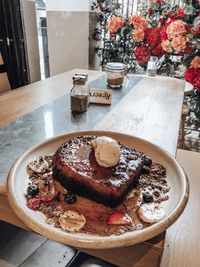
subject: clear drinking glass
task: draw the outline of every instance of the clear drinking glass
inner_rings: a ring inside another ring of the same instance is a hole
[[[151,56],[148,62],[147,69],[147,75],[154,76],[157,74],[158,57],[154,56]]]

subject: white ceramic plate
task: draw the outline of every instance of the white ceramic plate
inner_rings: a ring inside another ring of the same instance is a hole
[[[57,241],[80,248],[97,248],[95,249],[129,246],[144,241],[157,235],[167,229],[180,216],[184,209],[188,199],[189,187],[187,178],[183,170],[176,160],[168,153],[160,148],[144,140],[128,135],[113,132],[95,131],[77,132],[52,138],[30,149],[21,156],[14,164],[9,172],[7,185],[9,201],[13,209],[20,218],[29,227],[40,234]],[[56,228],[45,223],[45,218],[43,214],[38,211],[36,212],[29,209],[26,205],[26,200],[24,196],[26,192],[28,181],[28,176],[26,170],[27,164],[34,158],[41,155],[52,155],[61,144],[74,137],[87,134],[102,135],[109,136],[123,144],[143,152],[152,158],[153,160],[158,162],[165,166],[167,170],[167,180],[170,187],[169,197],[168,201],[163,202],[165,208],[166,214],[165,218],[145,229],[126,233],[119,236],[100,237],[94,235],[75,233],[67,233],[58,228]]]

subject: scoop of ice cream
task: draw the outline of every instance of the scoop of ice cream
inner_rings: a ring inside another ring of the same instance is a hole
[[[93,139],[91,142],[95,152],[95,157],[98,164],[103,167],[112,167],[118,164],[120,157],[120,145],[113,139],[109,137],[103,136]]]

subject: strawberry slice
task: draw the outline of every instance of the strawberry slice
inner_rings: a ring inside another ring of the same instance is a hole
[[[28,208],[29,208],[35,211],[38,210],[39,206],[40,208],[40,205],[42,202],[40,198],[32,198],[28,199],[26,204]]]
[[[130,225],[132,223],[132,219],[126,214],[120,211],[116,211],[108,217],[107,222],[108,225]]]

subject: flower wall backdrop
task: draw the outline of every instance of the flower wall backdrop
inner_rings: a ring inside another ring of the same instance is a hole
[[[160,0],[147,0],[147,6],[144,10],[144,6],[139,7],[137,14],[133,14],[127,17],[121,14],[121,6],[114,1],[99,0],[93,3],[92,9],[98,9],[97,16],[98,25],[93,34],[93,39],[97,41],[101,41],[101,45],[96,47],[96,51],[101,58],[101,64],[103,68],[107,62],[114,61],[121,61],[127,64],[130,72],[135,72],[139,69],[145,69],[150,56],[158,56],[165,67],[161,68],[160,72],[172,76],[178,76],[189,67],[190,63],[195,56],[200,56],[200,0],[192,0],[192,3],[183,2],[182,7],[170,5],[170,1]],[[180,63],[177,69],[177,61]],[[167,62],[171,65],[170,70]]]
[[[127,64],[129,72],[145,72],[150,56],[157,56],[159,60],[158,63],[158,74],[182,78],[191,83],[194,87],[194,91],[193,95],[194,99],[200,98],[200,0],[184,0],[178,5],[171,6],[171,1],[161,0],[142,0],[138,7],[137,14],[123,15],[121,11],[122,7],[115,1],[98,0],[92,3],[91,9],[96,11],[98,25],[93,34],[93,39],[97,41],[96,52],[101,57],[101,66],[103,70],[107,62],[116,61]],[[195,108],[199,115],[197,127],[200,128],[200,99]]]

